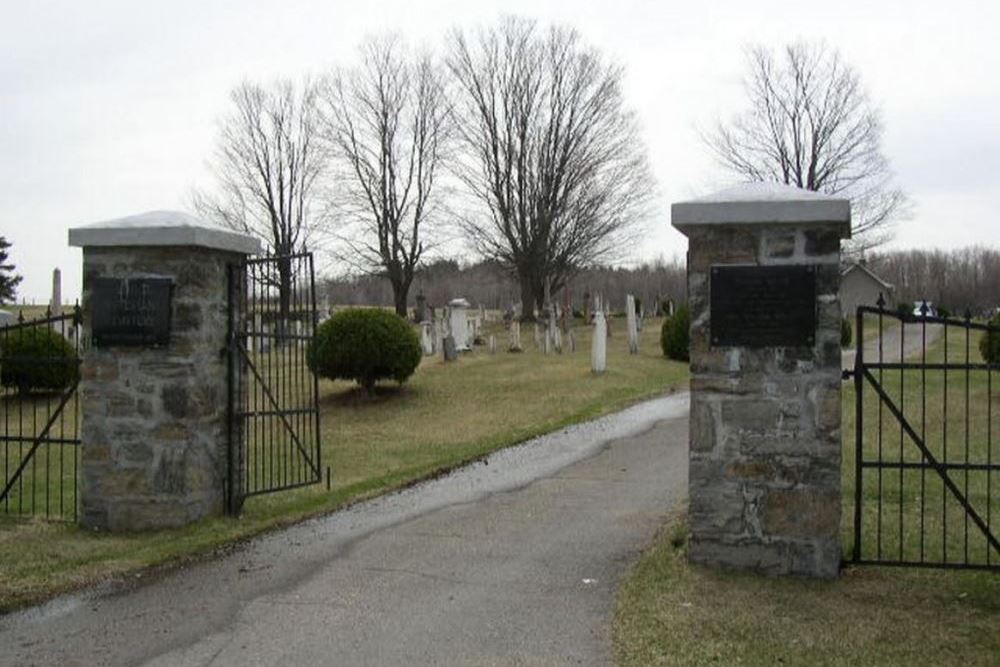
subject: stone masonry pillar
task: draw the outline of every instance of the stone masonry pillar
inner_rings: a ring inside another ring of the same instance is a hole
[[[840,241],[850,235],[850,202],[786,186],[754,183],[693,201],[672,204],[672,224],[688,237],[688,295],[691,312],[691,393],[689,489],[690,561],[707,565],[830,578],[837,576],[840,561],[841,475],[841,373],[839,281]]]
[[[157,211],[69,230],[70,245],[83,247],[83,340],[85,345],[81,373],[81,524],[117,532],[178,526],[223,512],[227,471],[228,397],[226,348],[231,315],[228,288],[228,267],[259,251],[259,242],[251,237],[215,227],[181,212]]]

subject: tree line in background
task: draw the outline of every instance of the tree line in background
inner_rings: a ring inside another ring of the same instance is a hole
[[[962,316],[967,310],[975,316],[987,315],[1000,306],[1000,250],[979,246],[951,250],[904,250],[867,254],[867,267],[895,288],[894,296],[896,303],[907,304],[911,310],[914,301],[927,300],[954,316]]]
[[[638,297],[647,313],[653,313],[658,301],[672,300],[676,304],[686,301],[686,269],[682,259],[661,260],[631,268],[602,266],[583,269],[570,278],[560,291],[552,293],[552,300],[562,306],[568,302],[573,310],[584,311],[584,298],[591,297],[590,308],[594,308],[592,297],[599,293],[612,310],[624,310],[626,292]],[[488,259],[465,267],[452,260],[439,260],[428,264],[417,272],[414,282],[414,291],[424,296],[429,306],[442,307],[454,298],[465,297],[472,305],[505,312],[515,311],[521,299],[520,283],[499,263]],[[393,306],[393,296],[390,286],[378,276],[364,275],[352,277],[324,279],[318,289],[321,299],[326,299],[331,306],[348,305]]]
[[[479,264],[447,273],[482,276],[465,291],[468,298],[496,305],[521,304],[521,319],[531,319],[549,298],[566,290],[579,296],[593,276],[604,276],[594,290],[618,299],[612,285],[619,272],[601,267],[627,261],[652,209],[654,183],[636,116],[624,100],[624,71],[567,27],[542,27],[534,20],[512,17],[478,30],[451,30],[441,54],[413,50],[397,35],[364,40],[355,62],[297,84],[285,80],[266,85],[245,81],[231,92],[231,113],[222,121],[214,164],[218,187],[195,194],[194,205],[201,215],[261,238],[268,252],[279,256],[323,247],[353,276],[337,283],[379,293],[370,303],[385,303],[374,283],[384,281],[399,314],[415,301],[412,286],[434,292],[445,254],[461,241]],[[749,51],[747,89],[750,108],[705,139],[722,166],[742,181],[770,181],[852,198],[856,213],[855,237],[861,250],[878,244],[905,206],[905,196],[894,186],[881,146],[882,126],[856,71],[826,46],[789,45],[780,59],[763,47]],[[294,276],[280,263],[273,280],[281,295],[289,294]],[[633,286],[629,291],[652,298],[660,288]],[[625,269],[622,276],[645,271]]]

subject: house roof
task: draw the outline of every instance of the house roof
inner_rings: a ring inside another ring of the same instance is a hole
[[[864,265],[859,263],[853,263],[840,274],[842,278],[856,269],[860,270],[884,288],[888,290],[893,290],[894,286],[881,278]]]

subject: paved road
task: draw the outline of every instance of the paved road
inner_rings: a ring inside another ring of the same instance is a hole
[[[610,623],[614,592],[621,576],[687,490],[687,394],[678,394],[638,405],[619,414],[574,427],[501,452],[449,476],[254,541],[224,557],[177,571],[127,590],[108,590],[59,600],[35,610],[0,618],[0,662],[21,665],[603,665],[611,661]]]
[[[941,334],[943,327],[939,324],[927,324],[925,333],[923,324],[917,323],[886,324],[883,334],[882,359],[883,363],[897,363],[904,360],[918,358],[924,344],[924,334],[926,337],[926,344],[929,348]],[[866,362],[876,362],[879,358],[879,336],[866,340],[864,352]],[[853,369],[856,355],[856,347],[852,346],[842,352],[842,369]],[[865,322],[866,326],[878,326],[870,319]]]

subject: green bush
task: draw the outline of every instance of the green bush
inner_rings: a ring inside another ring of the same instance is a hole
[[[979,347],[982,356],[985,362],[991,364],[1000,364],[1000,312],[989,321],[990,329],[980,338]]]
[[[852,326],[848,318],[842,318],[840,342],[842,348],[847,348],[852,344],[853,336]]]
[[[690,333],[690,314],[687,304],[677,307],[673,316],[665,318],[661,331],[661,345],[664,355],[671,359],[682,361],[689,361]]]
[[[17,388],[20,393],[61,391],[79,380],[79,361],[74,347],[59,333],[46,327],[37,326],[17,329],[0,336],[0,386]]]
[[[347,309],[337,313],[320,325],[307,351],[307,360],[310,368],[322,377],[357,381],[369,395],[373,394],[376,382],[383,379],[392,379],[401,383],[411,376],[420,363],[422,352],[417,334],[405,320],[392,312],[379,309]]]

